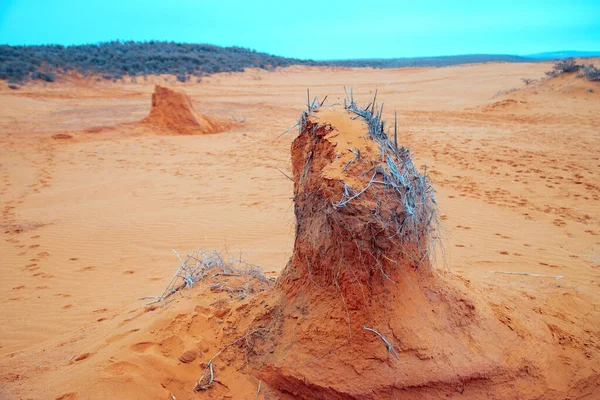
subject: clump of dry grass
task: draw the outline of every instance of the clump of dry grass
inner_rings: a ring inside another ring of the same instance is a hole
[[[267,280],[262,273],[260,266],[243,261],[241,255],[237,258],[225,252],[217,250],[195,250],[182,258],[177,251],[173,250],[180,262],[180,266],[163,292],[160,296],[144,297],[139,299],[145,299],[152,298],[151,304],[163,301],[175,293],[186,288],[190,289],[197,283],[206,278],[221,276],[243,276],[266,282]],[[211,289],[218,291],[226,291],[237,294],[241,298],[245,297],[251,290],[250,286],[246,285],[239,288],[231,288],[224,283],[219,283],[211,285]]]
[[[370,104],[363,108],[354,100],[353,90],[351,88],[344,101],[344,108],[366,122],[371,139],[379,145],[381,156],[380,162],[369,170],[370,180],[366,187],[358,191],[344,183],[342,198],[332,204],[335,209],[343,208],[366,192],[374,185],[382,185],[390,189],[380,202],[398,202],[402,209],[401,217],[388,222],[393,225],[394,236],[399,238],[404,253],[417,268],[431,253],[439,238],[438,210],[433,187],[427,175],[426,166],[422,174],[412,162],[412,156],[409,148],[398,144],[397,123],[396,113],[394,113],[393,142],[386,132],[386,122],[383,118],[383,104],[377,104],[377,90]],[[316,97],[311,103],[310,96],[307,105],[307,110],[303,111],[298,122],[301,133],[308,124],[308,119],[312,112],[321,107],[325,100],[321,102]]]
[[[387,201],[396,201],[401,204],[404,215],[402,219],[394,221],[396,233],[408,250],[412,245],[417,245],[417,266],[426,258],[437,239],[438,215],[434,189],[427,175],[426,166],[422,174],[418,171],[413,162],[411,153],[408,147],[398,145],[397,134],[397,118],[394,112],[394,139],[392,143],[385,130],[386,122],[383,118],[383,104],[377,105],[377,90],[373,99],[365,108],[361,108],[354,100],[352,89],[343,104],[347,110],[354,113],[368,124],[369,136],[379,144],[381,155],[381,163],[374,168],[374,173],[370,184],[378,184],[383,185],[392,190],[393,198],[383,199]]]

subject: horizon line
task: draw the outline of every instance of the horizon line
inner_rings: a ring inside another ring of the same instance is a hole
[[[600,56],[600,50],[568,50],[564,49],[524,54],[512,53],[483,53],[479,52],[471,53],[429,55],[423,56],[374,57],[318,59],[316,58],[306,58],[283,56],[274,53],[270,53],[253,48],[235,45],[226,46],[209,43],[151,39],[147,40],[132,40],[115,39],[111,40],[88,43],[76,44],[47,43],[39,44],[16,44],[0,43],[0,46],[17,47],[32,47],[55,46],[69,47],[96,46],[113,43],[167,43],[193,45],[204,45],[222,48],[239,48],[270,55],[290,59],[296,59],[306,61],[328,62],[343,61],[354,61],[412,59],[443,58],[454,57],[477,56],[504,56],[530,58],[537,56],[565,53],[582,53],[582,57],[593,57]],[[577,54],[562,58],[577,57]]]

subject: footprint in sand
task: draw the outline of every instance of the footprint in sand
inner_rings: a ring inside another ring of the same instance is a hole
[[[122,362],[117,362],[105,368],[106,371],[112,374],[117,376],[121,375],[137,373],[141,372],[141,368],[137,365],[129,362],[121,361]]]
[[[139,331],[139,329],[134,329],[115,335],[114,335],[110,337],[105,340],[105,343],[109,344],[119,340],[131,334],[132,333]],[[122,326],[123,324],[119,325]]]
[[[73,361],[77,362],[82,361],[89,358],[94,354],[91,353],[84,353],[82,354],[77,356]]]
[[[76,400],[78,396],[77,397],[77,392],[71,392],[62,395],[56,398],[55,400]]]
[[[80,272],[91,271],[95,269],[95,267],[91,266],[87,266],[85,267],[84,267],[78,270],[78,272]]]
[[[136,352],[144,352],[148,350],[150,348],[158,344],[156,343],[147,341],[145,342],[140,342],[135,344],[131,346],[131,349]]]
[[[135,272],[135,270],[126,270],[128,271],[124,271],[123,274],[128,275],[134,274]]]

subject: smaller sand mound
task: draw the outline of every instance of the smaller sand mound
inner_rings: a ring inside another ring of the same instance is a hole
[[[171,89],[156,85],[152,98],[152,107],[148,116],[140,122],[144,124],[148,124],[154,127],[174,133],[187,135],[196,134],[205,134],[221,132],[227,128],[224,125],[206,116],[195,111],[193,107],[190,99],[183,91]]]

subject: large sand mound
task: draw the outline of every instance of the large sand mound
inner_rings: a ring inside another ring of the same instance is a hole
[[[273,311],[275,326],[271,328],[269,340],[256,359],[257,375],[282,397],[299,398],[358,399],[437,398],[462,395],[466,398],[488,398],[491,390],[496,393],[494,398],[535,398],[549,391],[548,374],[552,367],[544,355],[542,343],[550,341],[537,330],[531,331],[520,325],[518,318],[503,323],[484,299],[455,278],[437,272],[429,266],[429,257],[436,239],[436,210],[432,187],[413,165],[409,149],[397,146],[386,137],[379,116],[350,104],[345,107],[313,109],[301,117],[301,132],[292,145],[295,208],[297,223],[293,256],[278,281],[274,296],[279,299]]]
[[[156,84],[152,98],[152,107],[149,115],[141,123],[152,125],[166,131],[184,135],[217,133],[226,129],[224,125],[206,116],[195,111],[192,105],[190,98],[182,91],[170,89]]]

